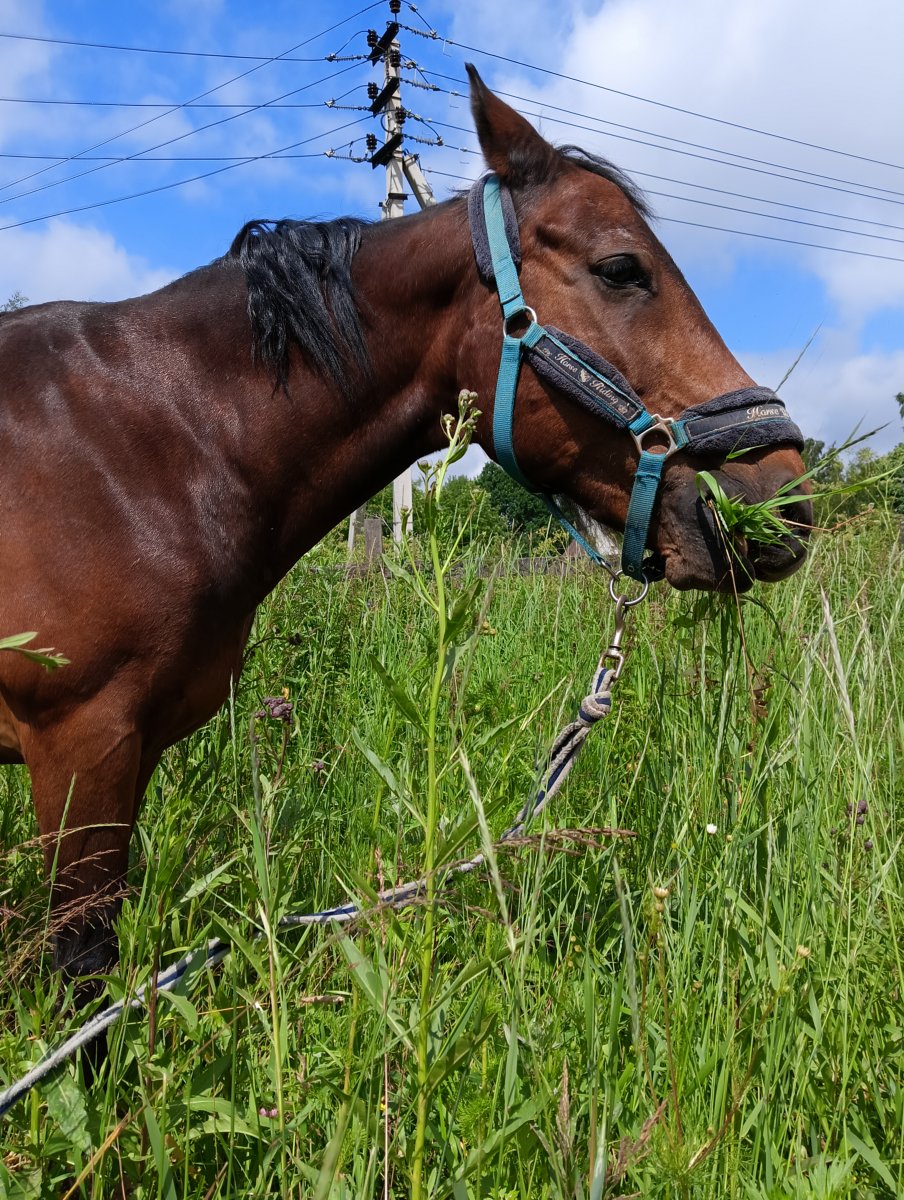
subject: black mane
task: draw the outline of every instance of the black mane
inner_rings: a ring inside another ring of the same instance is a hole
[[[240,229],[223,261],[236,261],[245,273],[248,294],[247,307],[251,323],[255,356],[274,371],[279,386],[287,387],[290,347],[295,344],[311,368],[346,392],[349,371],[366,375],[370,365],[350,269],[369,221],[344,217],[327,222],[253,220]],[[567,161],[617,185],[644,218],[651,218],[653,212],[639,187],[612,163],[573,144],[557,149]],[[543,187],[542,181],[530,187]]]
[[[368,357],[350,269],[368,221],[350,218],[340,218],[327,222],[253,220],[238,232],[224,260],[238,262],[245,273],[255,355],[273,370],[280,386],[287,386],[290,347],[294,343],[313,369],[345,391],[345,377],[350,369],[367,373]]]

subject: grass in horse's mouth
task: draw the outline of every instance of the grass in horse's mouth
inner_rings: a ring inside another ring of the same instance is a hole
[[[750,504],[738,496],[730,496],[709,471],[699,471],[695,477],[699,494],[714,516],[718,530],[727,547],[740,558],[748,556],[750,542],[765,546],[783,545],[798,530],[808,534],[817,528],[789,519],[783,511],[804,499],[813,503],[821,499],[838,498],[868,489],[888,479],[894,474],[895,468],[840,486],[830,487],[818,492],[804,493],[800,488],[848,450],[872,437],[877,429],[862,435],[849,437],[842,445],[833,448],[807,471],[784,485],[769,499]],[[742,457],[747,450],[728,455],[729,459]]]
[[[713,513],[726,544],[737,554],[746,557],[750,541],[763,546],[784,544],[795,528],[804,530],[802,524],[784,519],[782,510],[806,497],[797,489],[813,472],[808,472],[785,485],[772,497],[764,501],[749,504],[740,497],[729,495],[709,471],[699,471],[696,476],[696,483],[701,497]]]

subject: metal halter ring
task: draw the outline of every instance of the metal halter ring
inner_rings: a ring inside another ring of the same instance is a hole
[[[644,575],[642,589],[639,595],[632,599],[617,594],[615,590],[615,586],[619,579],[626,576],[624,570],[619,570],[610,576],[609,585],[609,591],[611,599],[617,604],[621,603],[624,608],[630,608],[642,602],[645,598],[649,590],[650,582],[646,575]]]
[[[673,429],[674,423],[674,418],[664,418],[654,414],[653,423],[638,433],[633,434],[635,443],[639,451],[662,456],[664,458],[668,458],[680,448]],[[664,437],[667,443],[665,447],[655,446],[645,447],[644,442],[650,435]]]
[[[518,336],[510,332],[510,323],[519,318],[524,317],[528,320],[528,327],[537,322],[537,315],[534,309],[526,305],[524,307],[513,313],[503,319],[503,329],[506,336],[511,337]]]

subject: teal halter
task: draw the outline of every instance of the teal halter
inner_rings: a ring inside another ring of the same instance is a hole
[[[655,556],[643,557],[665,462],[679,450],[717,455],[721,460],[731,451],[781,443],[803,448],[803,438],[778,396],[769,389],[757,387],[741,389],[687,409],[679,420],[652,415],[619,371],[585,344],[552,327],[544,327],[524,300],[518,276],[520,257],[517,222],[510,194],[497,176],[490,175],[476,182],[469,198],[469,215],[475,255],[482,278],[497,289],[503,316],[503,341],[493,412],[493,441],[497,462],[522,486],[540,496],[551,512],[594,561],[615,572],[565,518],[552,496],[532,486],[518,466],[513,445],[514,406],[521,363],[525,358],[540,379],[611,424],[632,434],[639,456],[625,527],[621,571],[640,582],[663,577]],[[528,325],[517,337],[511,331],[516,321]],[[645,439],[656,439],[656,445],[645,446]]]

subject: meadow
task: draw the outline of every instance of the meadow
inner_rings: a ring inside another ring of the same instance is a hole
[[[897,519],[876,509],[820,539],[796,577],[737,602],[657,590],[632,615],[629,659],[613,693],[613,714],[595,729],[557,802],[512,850],[492,845],[538,782],[552,738],[574,713],[612,628],[606,577],[586,566],[561,577],[511,573],[503,554],[487,579],[475,544],[460,555],[439,523],[417,552],[427,563],[353,577],[341,568],[338,538],[308,555],[261,609],[232,702],[201,731],[169,752],[153,780],[133,843],[132,887],[119,926],[123,965],[108,991],[118,998],[186,949],[225,935],[235,947],[226,962],[111,1029],[108,1063],[90,1089],[72,1065],[0,1121],[0,1194],[11,1197],[179,1197],[446,1198],[884,1198],[904,1195],[904,771],[902,554]],[[0,1087],[74,1027],[71,998],[49,968],[43,941],[47,899],[25,771],[6,768],[0,783]],[[423,901],[398,913],[379,906],[349,928],[278,929],[280,917],[360,898],[430,871]],[[443,867],[483,847],[487,869],[444,887]]]

